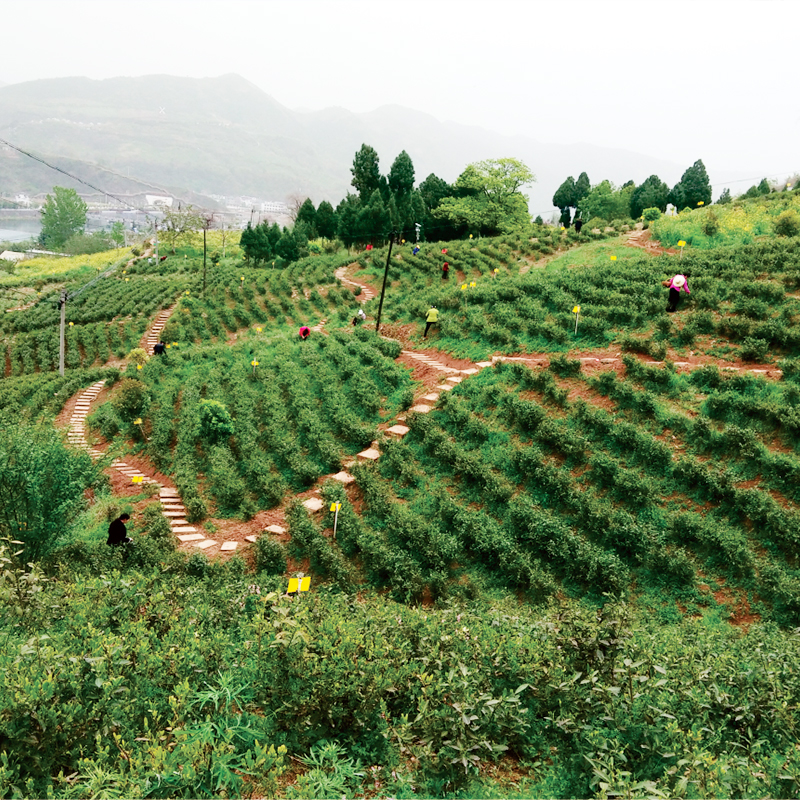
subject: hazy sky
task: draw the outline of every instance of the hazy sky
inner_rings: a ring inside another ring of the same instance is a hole
[[[549,142],[583,142],[638,151],[686,165],[701,157],[711,175],[716,170],[740,170],[757,178],[800,171],[800,105],[798,53],[800,3],[795,0],[585,1],[495,0],[279,0],[1,0],[0,9],[4,32],[0,83],[76,75],[99,78],[159,73],[195,77],[238,73],[290,108],[318,109],[337,105],[359,113],[390,102],[427,112],[437,117]]]

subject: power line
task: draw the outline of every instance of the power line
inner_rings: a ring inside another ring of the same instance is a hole
[[[56,171],[100,193],[112,198],[126,206],[141,213],[148,214],[146,210],[134,205],[111,193],[106,191],[71,173],[11,143],[4,139],[0,138],[0,142],[14,150],[42,164],[47,167]]]

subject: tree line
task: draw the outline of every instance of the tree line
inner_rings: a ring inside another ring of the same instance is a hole
[[[353,192],[349,192],[335,209],[329,201],[322,201],[317,208],[309,197],[299,207],[292,231],[267,222],[248,226],[243,233],[241,244],[247,258],[259,263],[278,258],[289,261],[311,250],[316,239],[340,239],[347,247],[384,244],[392,234],[407,240],[446,240],[495,235],[530,224],[527,201],[519,189],[535,181],[535,176],[521,161],[509,158],[482,161],[468,165],[453,185],[432,173],[415,188],[415,171],[411,157],[404,149],[395,159],[386,175],[381,173],[379,155],[373,147],[364,143],[356,154],[351,168]]]
[[[559,186],[553,197],[553,203],[561,212],[560,223],[568,228],[574,218],[588,220],[594,218],[610,221],[615,219],[640,218],[646,208],[657,208],[663,213],[670,203],[678,209],[691,208],[711,203],[711,186],[703,161],[698,160],[682,174],[680,181],[671,188],[654,173],[638,186],[630,180],[617,189],[608,179],[592,186],[586,172],[581,173],[577,181],[571,175]]]

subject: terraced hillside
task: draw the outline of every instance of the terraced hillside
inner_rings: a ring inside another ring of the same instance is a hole
[[[84,273],[21,289],[32,306],[5,314],[6,376],[0,384],[1,413],[23,425],[80,425],[69,437],[75,459],[95,456],[83,516],[48,547],[39,567],[24,568],[27,531],[9,528],[23,549],[7,561],[37,592],[14,595],[18,616],[8,629],[0,734],[10,755],[0,766],[11,792],[81,797],[104,791],[151,796],[415,796],[795,796],[800,785],[795,712],[800,696],[798,509],[800,478],[799,246],[775,240],[699,253],[651,255],[609,237],[555,233],[547,239],[446,242],[393,250],[379,336],[373,330],[387,251],[310,257],[285,270],[247,268],[236,250],[203,278],[201,252],[189,245],[159,264],[145,256],[112,270],[68,310],[67,376],[54,373],[52,294]],[[103,544],[107,522],[125,508],[134,512],[134,551],[119,552]],[[676,314],[668,315],[662,280],[681,270],[692,288]],[[164,356],[130,353],[162,312]],[[551,250],[568,243],[583,266],[559,266]],[[311,576],[308,595],[286,596],[287,578]],[[164,510],[200,532],[180,541]],[[425,312],[435,303],[441,320],[423,340]],[[76,392],[93,385],[75,424]],[[362,327],[350,323],[361,301],[369,319]],[[101,745],[99,718],[117,747]],[[307,342],[296,337],[300,324],[315,328]]]

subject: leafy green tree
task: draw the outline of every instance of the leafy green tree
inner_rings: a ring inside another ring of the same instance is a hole
[[[404,149],[396,158],[392,165],[388,177],[388,186],[395,199],[398,204],[413,191],[415,176],[413,164],[411,158]]]
[[[454,223],[487,235],[494,235],[528,225],[530,221],[526,198],[520,193],[520,188],[535,181],[535,176],[525,164],[513,157],[479,162],[469,165],[459,177],[455,185],[460,197],[444,197],[432,214],[437,218],[449,220]]]
[[[307,238],[314,238],[317,232],[316,223],[316,210],[313,203],[310,198],[306,198],[298,211],[295,221],[295,225],[304,225],[309,235]]]
[[[726,187],[721,194],[716,204],[729,204],[732,200],[731,196],[730,189]]]
[[[698,160],[684,172],[679,183],[674,186],[667,200],[674,204],[678,209],[689,208],[696,208],[699,204],[707,205],[711,204],[711,185],[702,160]]]
[[[124,224],[122,221],[115,221],[112,225],[109,237],[116,247],[123,247],[125,243]]]
[[[184,209],[180,207],[176,209],[170,208],[166,209],[162,222],[160,237],[170,248],[174,254],[178,243],[189,234],[203,228],[206,222],[205,218],[199,210],[188,204]]]
[[[329,239],[335,238],[337,222],[336,213],[332,205],[327,201],[322,201],[316,211],[316,225],[319,236]]]
[[[579,202],[578,207],[585,219],[599,218],[607,221],[628,219],[630,215],[631,199],[634,189],[630,184],[623,188],[616,188],[609,180],[604,180],[593,188],[588,196]]]
[[[641,217],[644,209],[651,208],[657,208],[664,212],[668,203],[669,187],[657,175],[653,174],[647,178],[644,182],[634,189],[631,196],[630,216],[635,219]]]
[[[54,550],[69,532],[72,524],[85,504],[85,491],[97,480],[98,472],[87,452],[67,449],[59,434],[49,426],[28,426],[6,420],[0,426],[0,537],[6,537],[23,542],[22,561],[37,561]]]
[[[762,195],[767,195],[771,193],[771,188],[766,178],[763,178],[759,184],[757,188],[758,194],[764,196]]]
[[[58,248],[64,245],[74,234],[81,233],[85,229],[87,214],[87,206],[74,189],[55,186],[53,190],[53,195],[48,194],[41,210],[41,222],[42,226],[40,238],[43,245],[50,248]]]
[[[421,223],[421,234],[424,239],[432,240],[437,239],[446,240],[458,238],[461,234],[459,228],[444,219],[438,219],[432,214],[445,197],[455,196],[455,188],[432,172],[419,186],[415,194],[418,198],[422,208],[421,216],[414,221]]]
[[[379,167],[379,158],[375,149],[363,143],[361,149],[356,153],[351,171],[353,176],[351,184],[356,190],[362,202],[368,202],[371,198],[374,191],[381,187],[381,177]]]

